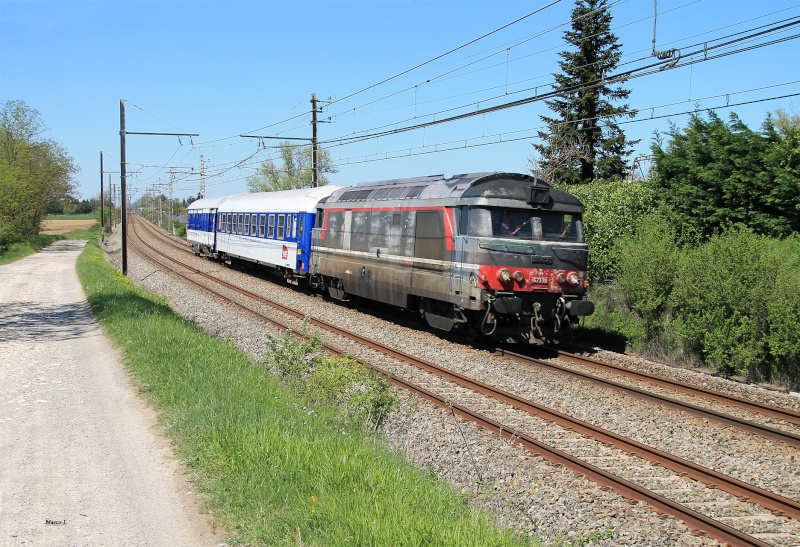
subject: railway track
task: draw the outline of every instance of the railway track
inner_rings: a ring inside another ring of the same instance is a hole
[[[663,395],[613,380],[573,369],[512,350],[507,347],[484,346],[504,358],[542,368],[602,386],[705,419],[719,423],[727,427],[733,427],[759,435],[769,439],[785,443],[796,448],[800,448],[800,434],[790,430],[777,428],[745,418],[737,417],[724,412],[702,407],[670,396]],[[560,359],[596,370],[656,386],[677,393],[685,394],[695,399],[704,399],[729,408],[736,408],[752,414],[764,416],[794,425],[800,425],[800,414],[787,409],[769,406],[713,391],[700,387],[624,368],[560,350],[556,350]],[[186,244],[176,242],[173,238],[165,238],[153,230],[152,233],[174,248],[192,254],[191,248]],[[476,343],[476,347],[482,346]]]
[[[629,498],[646,501],[659,512],[673,516],[716,539],[736,545],[766,545],[764,541],[723,522],[745,524],[750,520],[762,522],[775,521],[796,529],[800,539],[800,505],[796,502],[638,443],[523,399],[515,395],[366,339],[324,322],[312,318],[312,325],[363,344],[405,365],[379,370],[404,389],[414,390],[426,399],[456,415],[480,425],[537,453]],[[226,290],[237,291],[248,300],[276,309],[297,319],[303,320],[302,314],[211,276],[164,253],[135,244],[137,251],[143,254],[160,253],[158,260],[162,267],[178,270],[176,274],[210,292],[207,282],[224,286]],[[609,470],[619,458],[640,458],[639,469],[646,469],[656,463],[659,471],[646,477],[620,476]],[[707,500],[706,483],[726,493],[727,497],[708,502],[676,501],[672,499],[690,491],[698,491],[700,499]],[[431,377],[413,381],[400,379],[409,375],[401,369],[410,365]],[[722,516],[709,517],[712,508],[703,506],[704,512],[691,509],[692,503],[711,503],[723,509]],[[574,445],[593,445],[589,455],[574,456]],[[752,526],[748,529],[763,538],[780,539],[782,533],[760,532]],[[238,302],[237,306],[263,317],[256,307]],[[667,488],[647,488],[640,483],[649,481]],[[612,465],[595,465],[586,460],[608,463]],[[137,220],[133,225],[135,235],[141,223]],[[340,353],[335,347],[327,346],[328,351]],[[478,412],[475,407],[496,409]],[[278,322],[279,328],[284,329],[288,326]],[[768,509],[759,511],[753,504]],[[491,414],[500,415],[500,419],[491,418]],[[735,516],[737,508],[744,516]],[[199,283],[198,276],[206,280]]]

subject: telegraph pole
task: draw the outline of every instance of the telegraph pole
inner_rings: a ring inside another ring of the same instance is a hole
[[[121,154],[120,159],[121,167],[120,171],[121,177],[121,202],[122,230],[121,234],[122,242],[122,274],[127,277],[127,204],[126,181],[126,148],[125,139],[126,135],[175,136],[199,136],[199,134],[175,133],[132,132],[127,132],[125,126],[125,100],[120,100],[120,140]]]
[[[204,157],[201,153],[200,158],[200,173],[201,177],[200,194],[200,198],[205,198],[205,193],[206,183],[205,176],[204,161]]]
[[[122,272],[123,276],[127,277],[127,230],[126,177],[126,142],[125,111],[125,100],[120,100],[120,142],[121,154],[120,158],[121,214],[122,267]]]
[[[319,179],[318,154],[317,123],[317,98],[315,93],[311,93],[312,115],[312,137],[311,141],[312,147],[312,188],[317,188]]]
[[[312,150],[312,180],[311,187],[317,187],[319,183],[318,145],[317,132],[318,121],[317,116],[318,111],[317,106],[318,101],[315,93],[311,93],[312,117],[312,138],[280,137],[274,136],[252,135],[240,135],[240,137],[247,138],[270,139],[310,141]]]
[[[101,231],[105,228],[104,213],[104,199],[103,176],[103,153],[101,150],[100,155],[100,197],[101,219]]]

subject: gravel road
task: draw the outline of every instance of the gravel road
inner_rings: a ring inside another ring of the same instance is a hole
[[[204,515],[200,515],[193,488],[181,470],[166,441],[159,436],[155,413],[144,404],[128,380],[116,350],[109,345],[87,305],[73,265],[85,241],[61,241],[28,258],[0,268],[0,472],[0,545],[170,545],[219,545]]]

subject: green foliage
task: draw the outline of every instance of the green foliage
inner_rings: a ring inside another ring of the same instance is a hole
[[[256,174],[247,177],[246,182],[250,192],[267,192],[312,187],[312,146],[297,146],[288,141],[284,141],[278,146],[282,165],[276,165],[271,159],[264,161]],[[329,151],[319,148],[318,155],[318,171],[319,175],[318,186],[327,185],[329,181],[325,174],[338,172],[331,159]]]
[[[360,424],[375,426],[380,425],[396,403],[390,392],[390,384],[382,377],[371,371],[369,367],[346,357],[328,357],[323,352],[321,343],[317,335],[296,339],[291,332],[287,332],[280,340],[268,334],[267,339],[270,353],[265,364],[269,368],[279,371],[296,391],[314,402],[339,409],[346,418]]]
[[[41,136],[44,130],[38,111],[30,108],[23,101],[13,100],[0,105],[0,249],[5,249],[25,236],[37,235],[48,205],[70,198],[74,185],[71,176],[78,171],[72,159],[60,145]]]
[[[698,115],[693,115],[683,132],[673,126],[667,134],[671,139],[664,147],[659,137],[652,147],[654,155],[653,181],[658,189],[660,200],[675,213],[681,230],[680,241],[705,240],[721,229],[741,222],[758,233],[781,237],[800,230],[800,204],[796,198],[800,193],[800,128],[786,126],[786,132],[778,131],[768,119],[761,133],[752,131],[732,113],[728,124],[712,112],[706,121]]]
[[[534,174],[548,182],[561,183],[584,183],[599,178],[623,177],[627,170],[624,158],[630,154],[637,141],[628,141],[616,120],[621,117],[632,117],[636,114],[627,104],[613,107],[612,102],[627,99],[631,91],[608,83],[604,76],[612,73],[620,61],[622,49],[611,29],[612,16],[606,0],[576,0],[571,16],[572,28],[564,33],[564,39],[574,49],[559,53],[562,59],[559,63],[562,72],[554,75],[558,98],[546,101],[547,106],[556,113],[555,117],[540,117],[548,126],[548,132],[538,132],[543,144],[533,145],[540,157],[531,159]]]
[[[680,257],[671,302],[675,317],[675,329],[690,347],[701,352],[706,362],[713,364],[728,373],[743,373],[767,361],[769,327],[766,314],[766,297],[780,258],[773,253],[775,245],[765,236],[758,236],[745,227],[737,227],[719,236],[712,237],[707,244],[686,250]]]
[[[640,227],[637,232],[623,239],[620,245],[617,280],[625,295],[627,307],[642,320],[644,339],[652,339],[660,329],[662,319],[666,314],[677,267],[676,259],[679,253],[674,226],[669,220],[656,213],[642,218]]]
[[[588,277],[594,284],[615,277],[621,250],[619,244],[623,237],[634,234],[644,216],[654,211],[656,206],[654,189],[645,181],[635,181],[631,182],[595,180],[588,184],[572,185],[558,185],[559,188],[576,196],[582,201],[586,210],[584,217],[585,236],[589,249],[589,260]]]
[[[659,215],[649,216],[637,235],[626,237],[621,245],[620,272],[616,283],[594,289],[590,297],[596,304],[596,312],[583,325],[623,334],[634,349],[658,356],[667,356],[712,365],[725,374],[742,374],[753,380],[779,379],[791,386],[800,386],[800,237],[794,236],[782,240],[757,234],[749,228],[739,225],[710,238],[706,244],[679,248],[676,243],[676,233],[669,220]]]

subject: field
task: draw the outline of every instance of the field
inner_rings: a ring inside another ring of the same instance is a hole
[[[69,220],[57,220],[46,220],[42,221],[40,235],[58,235],[66,233],[73,230],[87,229],[97,223],[97,220],[93,219]]]

